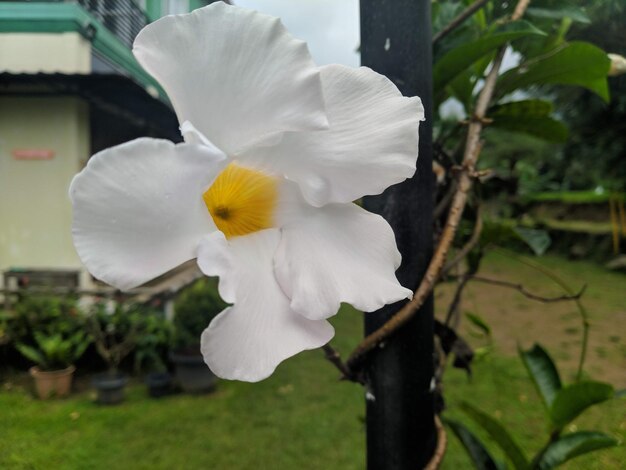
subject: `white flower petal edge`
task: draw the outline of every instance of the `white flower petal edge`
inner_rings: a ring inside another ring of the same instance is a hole
[[[217,146],[230,156],[273,134],[288,131],[323,129],[328,127],[319,73],[310,56],[305,42],[292,37],[277,18],[246,9],[216,2],[186,15],[167,16],[145,27],[136,38],[133,51],[140,64],[162,85],[172,102],[180,122],[190,121]]]
[[[397,249],[394,234],[388,223],[380,216],[369,212],[354,204],[330,204],[320,209],[311,209],[301,216],[286,222],[282,229],[281,241],[275,256],[275,273],[281,288],[291,300],[291,308],[311,320],[318,320],[332,316],[338,311],[341,302],[346,302],[363,311],[374,311],[387,304],[412,297],[412,292],[400,285],[395,276],[395,271],[401,263],[401,256]]]
[[[254,382],[262,380],[270,376],[280,362],[302,351],[319,347],[327,343],[334,336],[334,329],[326,320],[311,321],[292,311],[289,307],[289,301],[279,287],[274,276],[272,259],[281,236],[278,229],[268,229],[243,237],[234,238],[229,241],[231,261],[229,274],[224,271],[225,278],[231,276],[237,279],[237,303],[221,312],[201,335],[201,351],[207,364],[215,374],[223,378]],[[208,253],[218,253],[216,250],[202,248],[200,252],[201,264],[211,265],[212,260],[203,258]],[[218,238],[203,238],[202,244],[220,242]]]
[[[204,146],[185,144],[176,145],[166,140],[141,138],[100,152],[92,157],[86,166],[73,180],[69,191],[73,206],[73,236],[76,249],[83,263],[95,277],[123,290],[138,286],[195,257],[199,239],[216,228],[202,200],[202,194],[228,162],[223,153]]]
[[[320,68],[323,88],[330,125],[328,130],[309,132],[287,132],[276,146],[261,149],[255,148],[239,156],[242,162],[263,169],[268,169],[284,174],[290,179],[298,183],[306,200],[313,205],[319,207],[331,202],[349,203],[365,195],[381,194],[388,186],[404,181],[415,173],[418,148],[419,121],[424,120],[424,110],[419,97],[404,97],[390,80],[366,67],[355,69],[339,65],[329,65]]]
[[[219,276],[218,290],[221,297],[225,302],[232,303],[236,303],[236,296],[238,280],[235,269],[237,268],[228,242],[222,231],[216,231],[202,238],[197,254],[197,262],[200,269],[206,276]]]

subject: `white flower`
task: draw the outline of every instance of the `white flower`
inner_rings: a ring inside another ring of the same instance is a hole
[[[99,152],[72,182],[70,193],[74,208],[73,237],[80,258],[94,276],[121,289],[133,288],[195,257],[205,275],[220,277],[219,294],[232,305],[215,318],[202,335],[202,354],[212,370],[221,377],[255,382],[269,376],[281,361],[303,350],[321,347],[335,334],[326,319],[336,313],[342,301],[368,312],[412,295],[398,283],[394,273],[401,261],[392,230],[385,220],[351,203],[362,196],[374,194],[415,174],[419,121],[424,118],[420,98],[405,98],[389,80],[367,68],[354,69],[336,65],[315,67],[304,42],[294,39],[276,18],[218,2],[187,15],[165,17],[146,27],[137,37],[133,51],[140,64],[157,79],[169,95],[180,122],[185,142],[177,145],[165,140],[142,138]]]

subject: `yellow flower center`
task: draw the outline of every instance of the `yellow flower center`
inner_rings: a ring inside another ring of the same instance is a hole
[[[278,199],[277,180],[261,172],[239,166],[231,162],[216,179],[213,184],[203,195],[203,199],[217,227],[227,238],[244,235],[272,227],[274,223],[274,210]]]

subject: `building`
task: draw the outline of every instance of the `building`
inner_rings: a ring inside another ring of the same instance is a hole
[[[71,236],[71,205],[67,194],[71,179],[95,152],[140,136],[150,136],[179,141],[178,123],[162,89],[136,62],[131,51],[134,36],[148,23],[166,14],[186,12],[211,2],[188,0],[77,0],[73,1],[0,1],[0,288],[14,288],[21,282],[86,289],[93,288],[94,282],[82,266],[73,246]]]

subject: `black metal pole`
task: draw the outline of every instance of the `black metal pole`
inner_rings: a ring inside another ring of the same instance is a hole
[[[432,63],[430,13],[430,0],[361,0],[361,63],[390,78],[405,96],[420,96],[424,104],[427,120],[421,124],[419,153],[416,175],[410,180],[390,188],[379,196],[365,198],[364,203],[366,209],[383,215],[393,228],[403,261],[397,274],[401,284],[414,290],[423,276],[432,255],[433,243],[432,221],[434,180],[432,170]],[[435,451],[437,437],[434,422],[434,404],[431,383],[433,375],[433,303],[431,297],[415,317],[382,346],[371,353],[365,368],[368,387],[366,403],[367,415],[367,461],[369,470],[412,470],[424,468]],[[401,307],[399,303],[385,307],[377,312],[365,315],[365,334],[375,330]]]

